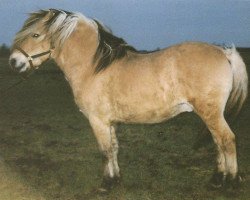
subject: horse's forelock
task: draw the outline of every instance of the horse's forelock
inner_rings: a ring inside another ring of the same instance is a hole
[[[75,13],[67,12],[67,11],[52,9],[48,9],[50,10],[40,10],[36,12],[30,13],[29,17],[25,22],[21,30],[17,33],[14,41],[14,45],[17,45],[26,39],[34,30],[35,25],[42,20],[44,20],[42,25],[43,31],[51,41],[54,45],[61,46],[67,38],[68,38],[75,28],[80,17],[80,15]],[[47,19],[45,18],[48,17]]]
[[[26,39],[32,31],[35,24],[40,20],[45,17],[48,12],[47,12],[44,10],[40,10],[36,12],[34,12],[29,14],[29,18],[25,21],[23,26],[20,31],[16,34],[13,45],[17,45]]]

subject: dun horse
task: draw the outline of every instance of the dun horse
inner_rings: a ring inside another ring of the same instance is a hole
[[[36,68],[47,59],[53,59],[64,73],[73,91],[75,101],[82,113],[88,118],[100,148],[106,159],[104,170],[103,188],[108,189],[111,184],[116,182],[120,176],[120,171],[117,160],[118,148],[118,143],[115,132],[116,123],[157,123],[162,122],[183,112],[195,112],[204,122],[210,131],[218,150],[217,165],[216,171],[211,180],[212,186],[221,187],[226,181],[234,185],[241,180],[238,171],[235,140],[235,136],[224,117],[224,113],[234,108],[235,112],[239,111],[246,98],[248,89],[248,79],[244,62],[234,47],[226,48],[199,42],[189,42],[180,44],[161,50],[153,52],[147,52],[138,51],[123,40],[115,36],[99,22],[88,18],[78,13],[73,13],[61,10],[49,9],[51,10],[42,10],[32,13],[14,39],[13,47],[10,59],[10,64],[15,70],[22,72]]]

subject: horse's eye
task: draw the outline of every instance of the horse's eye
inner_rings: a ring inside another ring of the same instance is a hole
[[[31,36],[34,38],[38,38],[40,35],[36,33],[35,33]]]

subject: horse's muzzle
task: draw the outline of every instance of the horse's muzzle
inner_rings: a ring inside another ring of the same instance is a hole
[[[10,59],[9,63],[12,69],[17,72],[22,72],[26,71],[27,67],[26,68],[26,63],[24,62],[16,62],[18,61],[14,58]]]

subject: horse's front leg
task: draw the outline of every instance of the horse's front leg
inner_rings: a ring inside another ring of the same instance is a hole
[[[114,185],[115,184],[119,182],[120,176],[118,163],[117,159],[118,149],[118,143],[115,132],[115,127],[108,122],[106,122],[97,117],[91,117],[90,119],[90,123],[92,127],[93,131],[98,142],[100,151],[103,153],[104,157],[104,174],[102,186],[100,189],[104,191],[111,189]]]

